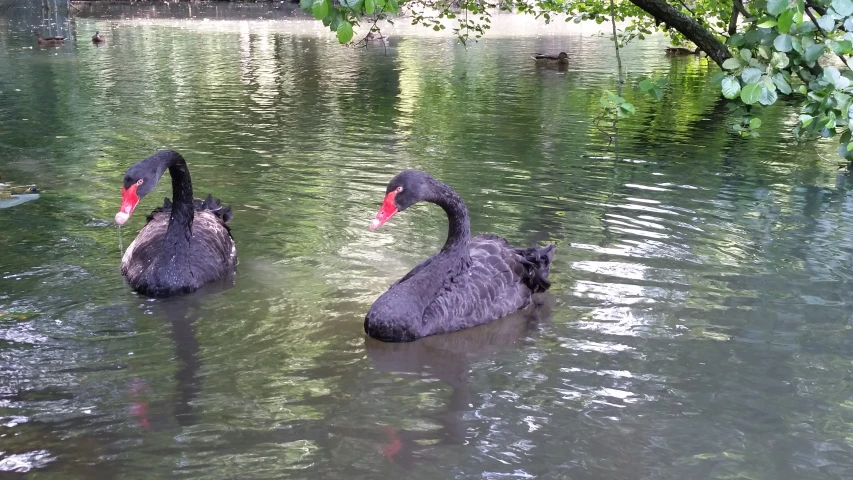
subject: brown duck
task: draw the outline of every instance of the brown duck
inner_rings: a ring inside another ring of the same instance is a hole
[[[54,36],[54,37],[43,38],[40,33],[36,31],[35,33],[38,45],[49,46],[58,46],[64,44],[65,37]]]
[[[701,51],[698,46],[695,50],[691,50],[687,48],[681,47],[668,47],[666,50],[666,55],[671,56],[696,55],[698,55]]]
[[[569,61],[568,58],[568,54],[565,52],[561,52],[557,55],[549,54],[534,54],[532,57],[537,64],[541,64],[554,66],[561,65],[568,65]]]

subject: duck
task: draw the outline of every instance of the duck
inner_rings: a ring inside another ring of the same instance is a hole
[[[494,235],[479,235],[471,237],[468,210],[462,199],[452,188],[420,170],[403,170],[388,183],[382,206],[368,227],[373,232],[398,213],[419,202],[433,203],[441,207],[448,217],[449,227],[447,239],[441,250],[421,263],[395,283],[372,304],[365,317],[364,330],[369,337],[386,342],[408,342],[429,336],[449,333],[489,323],[531,305],[535,294],[547,291],[551,285],[548,278],[556,247],[553,243],[544,247],[519,248],[511,246],[505,239]]]
[[[0,199],[19,199],[21,195],[26,195],[39,194],[39,189],[32,185],[28,186],[16,187],[5,186],[0,186]]]
[[[539,64],[552,65],[568,65],[569,61],[568,58],[568,54],[565,52],[561,52],[557,55],[549,54],[535,54],[531,57]]]
[[[38,188],[34,185],[16,186],[2,183],[2,177],[0,174],[0,209],[4,208],[8,208],[37,199],[40,197]]]
[[[54,36],[54,37],[43,38],[40,33],[37,31],[33,33],[35,33],[37,42],[38,45],[51,46],[58,46],[64,44],[65,37]]]
[[[165,297],[189,293],[215,281],[230,277],[235,273],[237,262],[237,249],[228,224],[233,216],[231,206],[222,206],[220,201],[209,195],[204,201],[194,199],[189,169],[183,156],[174,150],[162,150],[130,166],[123,178],[121,206],[114,220],[120,226],[125,224],[141,200],[155,188],[162,175],[168,169],[172,182],[172,199],[165,198],[163,206],[157,208],[147,217],[145,225],[123,255],[121,262],[121,272],[133,290],[150,297]]]
[[[693,55],[697,55],[702,51],[698,46],[694,51],[684,47],[668,47],[666,50],[666,55],[671,56]]]
[[[96,31],[92,38],[92,42],[97,44],[106,42],[106,38],[102,35],[100,35],[99,31]]]
[[[378,32],[376,32],[370,31],[365,38],[368,41],[386,41],[389,37]]]

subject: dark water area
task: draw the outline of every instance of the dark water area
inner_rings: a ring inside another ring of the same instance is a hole
[[[387,47],[345,48],[317,24],[297,19],[249,20],[255,14],[152,15],[96,10],[59,23],[12,12],[0,20],[0,172],[5,182],[39,185],[40,199],[0,211],[0,476],[67,479],[244,478],[840,479],[853,477],[853,336],[849,281],[853,274],[853,201],[835,167],[832,144],[793,146],[789,133],[798,111],[781,106],[762,111],[762,137],[746,140],[728,134],[725,108],[710,82],[707,59],[664,57],[664,38],[634,45],[622,53],[630,78],[666,77],[666,97],[658,103],[628,88],[638,114],[620,123],[618,149],[595,124],[603,88],[615,89],[613,55],[607,38],[564,31],[538,35],[510,22],[466,49],[449,36],[397,25]],[[390,178],[404,168],[422,168],[453,187],[468,202],[473,232],[500,234],[516,245],[558,244],[546,306],[536,315],[514,315],[481,328],[396,346],[367,339],[362,330],[364,315],[376,296],[443,244],[447,223],[437,206],[414,206],[375,232],[367,230]],[[197,197],[211,193],[234,207],[233,231],[240,261],[234,286],[166,300],[150,300],[130,292],[118,270],[121,252],[144,224],[144,213],[172,194],[164,180],[120,232],[114,224],[124,170],[159,148],[175,148],[188,159]],[[529,53],[564,50],[574,59],[566,72],[536,68]],[[59,48],[38,48],[31,37],[35,25],[69,33],[70,42]],[[97,29],[109,37],[99,48],[88,40]]]

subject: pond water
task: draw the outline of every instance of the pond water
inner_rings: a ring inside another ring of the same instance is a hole
[[[832,145],[793,146],[788,133],[797,109],[778,107],[762,112],[762,137],[745,141],[726,133],[726,112],[709,81],[707,59],[664,57],[664,38],[633,46],[622,53],[630,77],[667,77],[666,97],[659,103],[628,90],[639,114],[620,124],[618,149],[594,122],[603,88],[615,89],[612,48],[606,39],[559,29],[543,35],[503,30],[465,48],[447,34],[430,35],[398,25],[386,47],[344,48],[311,21],[135,20],[124,10],[52,26],[76,38],[60,48],[34,48],[29,19],[11,15],[0,23],[0,171],[5,182],[39,185],[41,198],[0,211],[0,476],[23,471],[36,478],[152,479],[301,478],[841,479],[853,477],[853,315],[850,311],[853,246],[853,201],[833,163]],[[384,344],[364,338],[362,327],[366,309],[389,285],[442,245],[447,222],[436,206],[412,207],[375,232],[367,230],[391,176],[410,167],[422,168],[452,186],[469,204],[473,232],[496,233],[519,245],[558,244],[546,305],[537,316],[513,316],[481,328],[407,344]],[[166,300],[150,300],[130,292],[118,270],[120,255],[170,188],[164,180],[120,232],[114,224],[123,172],[130,164],[168,146],[187,157],[198,197],[211,192],[232,206],[240,262],[234,287]],[[573,61],[566,73],[534,67],[528,54],[564,49]],[[96,29],[108,36],[100,49],[88,41]]]

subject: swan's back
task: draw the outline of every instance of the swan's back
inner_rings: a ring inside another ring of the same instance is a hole
[[[223,208],[218,201],[209,196],[204,202],[194,201],[194,217],[191,229],[192,233],[188,253],[180,255],[172,254],[165,241],[171,213],[172,205],[168,199],[148,217],[146,224],[124,254],[121,265],[121,271],[131,286],[141,293],[152,296],[170,295],[194,291],[211,282],[233,274],[236,264],[236,247],[227,224],[232,217],[230,206]]]
[[[504,238],[490,235],[479,235],[470,240],[469,246],[470,264],[463,273],[446,282],[443,289],[425,311],[423,319],[424,326],[432,325],[430,335],[450,332],[486,323],[505,316],[529,305],[533,294],[547,289],[550,285],[547,279],[555,248],[554,244],[541,248],[517,248],[510,246]]]

